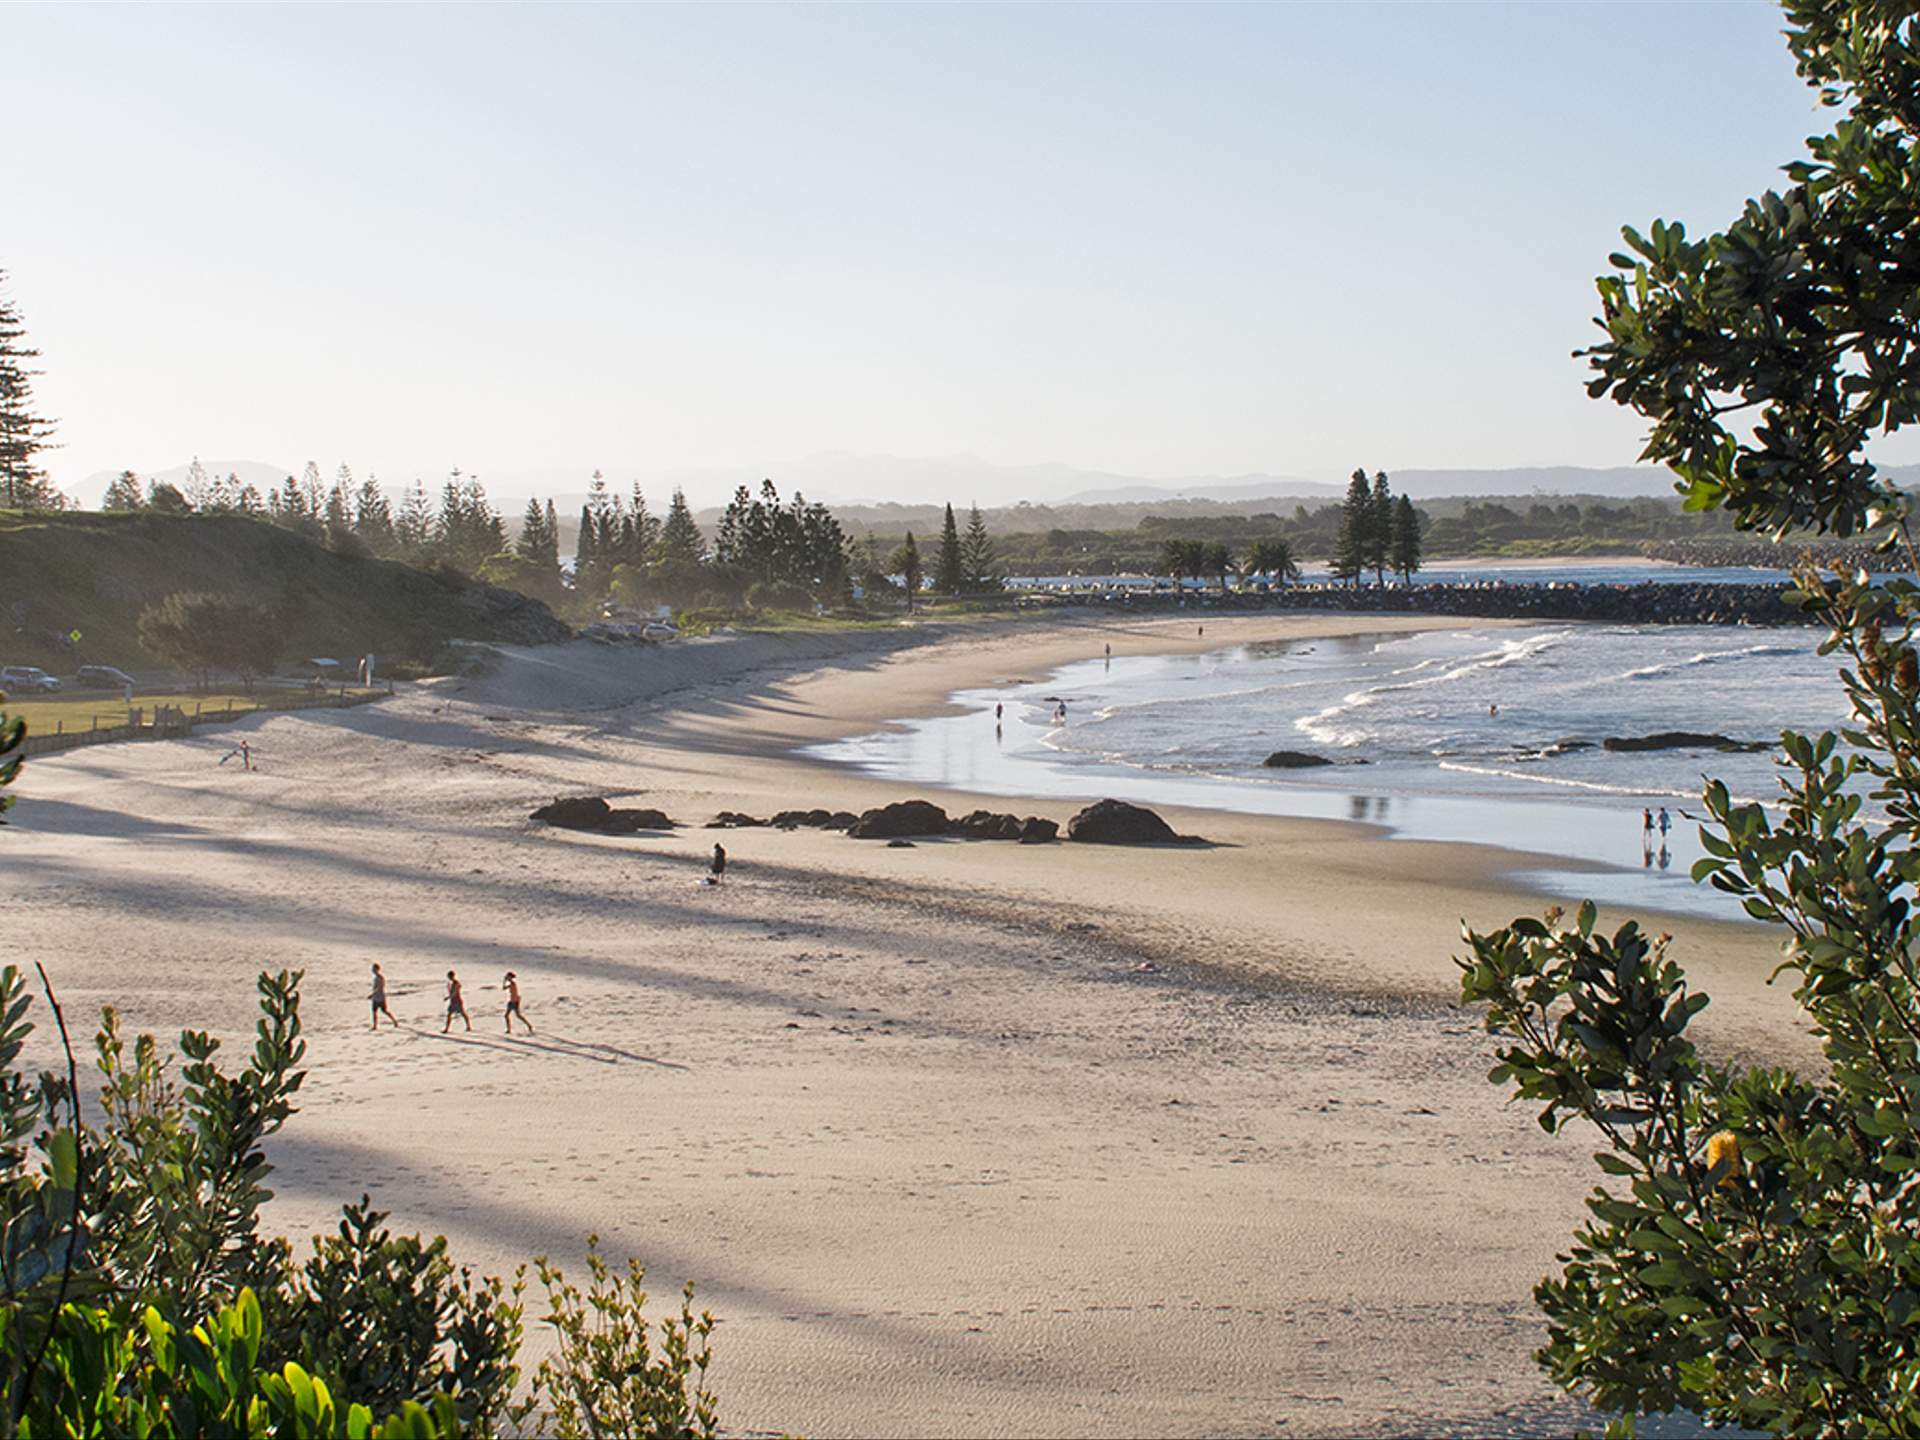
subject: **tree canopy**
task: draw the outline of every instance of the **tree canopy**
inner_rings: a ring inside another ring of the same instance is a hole
[[[1911,578],[1825,575],[1804,563],[1789,598],[1826,618],[1853,722],[1843,734],[1781,735],[1781,787],[1772,809],[1707,784],[1702,859],[1693,872],[1782,933],[1786,972],[1825,1057],[1812,1072],[1714,1061],[1696,1050],[1688,1030],[1709,997],[1691,990],[1669,942],[1630,922],[1602,934],[1592,904],[1468,937],[1462,991],[1502,1041],[1493,1078],[1536,1104],[1548,1131],[1583,1116],[1603,1143],[1596,1162],[1613,1183],[1597,1190],[1561,1271],[1536,1289],[1550,1335],[1539,1358],[1558,1382],[1628,1416],[1687,1407],[1712,1422],[1808,1436],[1920,1433],[1920,1369],[1911,1335],[1920,1297],[1920,913],[1912,903],[1920,869],[1920,590]],[[1632,231],[1599,285],[1605,339],[1588,351],[1593,394],[1632,407],[1652,422],[1646,456],[1672,466],[1692,508],[1726,507],[1745,530],[1867,532],[1919,567],[1905,498],[1876,474],[1866,444],[1914,421],[1920,281],[1920,23],[1907,5],[1789,0],[1789,42],[1802,73],[1845,117],[1788,171],[1791,187],[1753,200],[1725,231],[1696,242],[1665,222]]]
[[[269,672],[283,650],[282,627],[272,609],[236,596],[179,591],[144,611],[138,624],[141,643],[156,655],[198,673],[203,681],[217,671],[233,672],[249,683],[258,676]]]

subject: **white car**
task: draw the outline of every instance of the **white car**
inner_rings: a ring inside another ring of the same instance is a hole
[[[61,689],[61,681],[37,667],[27,666],[0,667],[0,691],[19,693],[54,693]]]
[[[677,638],[679,633],[676,627],[665,622],[655,621],[646,624],[641,633],[644,639],[662,639]]]

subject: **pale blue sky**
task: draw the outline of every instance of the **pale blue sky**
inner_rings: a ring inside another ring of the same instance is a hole
[[[1571,349],[1587,341],[1596,275],[1623,222],[1665,216],[1716,229],[1827,121],[1792,71],[1772,5],[1578,5],[838,7],[5,7],[0,14],[12,138],[0,154],[0,262],[45,358],[41,396],[61,423],[56,479],[206,456],[351,464],[395,482],[464,465],[511,492],[531,477],[777,463],[824,449],[1061,463],[1154,475],[1263,471],[1322,477],[1375,467],[1627,463],[1641,431],[1633,417],[1585,399]]]

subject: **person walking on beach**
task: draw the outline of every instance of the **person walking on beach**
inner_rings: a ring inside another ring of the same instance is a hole
[[[371,988],[369,998],[372,1014],[372,1029],[377,1030],[380,1016],[385,1013],[391,1025],[397,1028],[398,1022],[388,1007],[386,983],[380,964],[376,962],[372,964]]]
[[[1658,828],[1661,836],[1663,849],[1669,831],[1671,822],[1667,809],[1663,805],[1658,814]]]
[[[1654,821],[1651,809],[1643,807],[1643,841],[1650,846],[1654,827]]]
[[[727,851],[716,841],[713,848],[708,884],[717,885],[722,882],[728,863]]]
[[[530,1034],[534,1033],[534,1029],[523,1012],[521,996],[515,972],[507,971],[504,978],[507,1000],[504,1013],[506,1033],[511,1036],[513,1019],[517,1016]]]
[[[995,708],[995,717],[997,726],[1001,723],[1003,716],[1003,703],[997,702]]]
[[[464,1005],[462,986],[454,970],[450,968],[447,974],[446,1000],[447,1004],[446,1018],[443,1027],[443,1035],[450,1030],[451,1022],[456,1015],[464,1021],[468,1032],[472,1030],[471,1021]]]

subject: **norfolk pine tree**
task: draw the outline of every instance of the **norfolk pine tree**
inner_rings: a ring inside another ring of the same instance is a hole
[[[1375,473],[1372,490],[1368,547],[1368,567],[1375,571],[1377,585],[1384,585],[1384,575],[1389,567],[1394,511],[1394,501],[1385,471]]]
[[[1389,566],[1405,583],[1411,583],[1411,577],[1421,566],[1422,542],[1418,515],[1409,496],[1401,495],[1394,502],[1389,550]]]
[[[576,552],[573,570],[573,585],[576,593],[590,598],[597,593],[594,588],[599,569],[597,552],[598,528],[594,513],[590,505],[583,505],[580,516],[576,544]]]
[[[662,561],[682,566],[696,566],[705,562],[707,551],[707,544],[682,490],[676,489],[673,493],[667,516],[662,526],[659,544]]]
[[[1686,1032],[1708,997],[1691,991],[1665,936],[1652,940],[1632,922],[1598,934],[1592,905],[1468,937],[1462,992],[1502,1043],[1492,1079],[1538,1105],[1548,1131],[1583,1116],[1604,1145],[1595,1161],[1613,1183],[1596,1191],[1562,1270],[1535,1289],[1549,1326],[1540,1361],[1560,1384],[1628,1417],[1686,1407],[1710,1422],[1804,1436],[1887,1436],[1920,1432],[1920,912],[1913,903],[1920,870],[1920,588],[1910,576],[1822,575],[1804,561],[1788,599],[1825,619],[1853,722],[1841,735],[1782,734],[1776,808],[1736,799],[1717,781],[1705,788],[1704,858],[1693,871],[1781,934],[1784,964],[1825,1060],[1798,1070],[1707,1059]],[[1642,458],[1670,466],[1692,510],[1728,507],[1741,530],[1869,535],[1920,571],[1909,498],[1865,457],[1867,443],[1920,417],[1920,22],[1909,5],[1790,0],[1788,40],[1802,75],[1847,115],[1787,172],[1790,186],[1752,201],[1726,231],[1697,242],[1664,221],[1634,232],[1599,282],[1604,338],[1590,351],[1591,393],[1639,411],[1653,426]]]
[[[31,364],[40,354],[27,344],[24,324],[17,308],[5,294],[6,272],[0,269],[0,508],[35,509],[62,508],[65,498],[49,482],[37,462],[39,454],[50,447],[53,423],[37,413],[32,396],[32,380],[39,372]]]
[[[894,570],[902,575],[906,592],[908,613],[913,613],[915,596],[919,589],[923,578],[921,557],[912,532],[908,530],[902,544],[893,552],[889,563]]]
[[[938,554],[934,579],[934,588],[947,595],[959,595],[965,588],[965,563],[959,534],[952,506],[949,502],[945,507],[941,542]]]
[[[1356,469],[1352,474],[1342,510],[1334,554],[1330,563],[1330,572],[1336,579],[1350,582],[1357,588],[1360,577],[1369,564],[1374,510],[1371,489],[1364,469]]]
[[[132,470],[123,470],[109,482],[103,495],[101,507],[103,511],[112,512],[136,511],[145,507],[145,500],[139,478]]]
[[[396,548],[395,526],[391,506],[376,477],[371,474],[360,485],[356,499],[353,526],[354,532],[373,555],[379,558],[392,558]]]
[[[1000,579],[997,571],[995,548],[978,505],[974,504],[970,508],[968,524],[962,541],[964,584],[969,593],[986,593],[1000,589]]]

